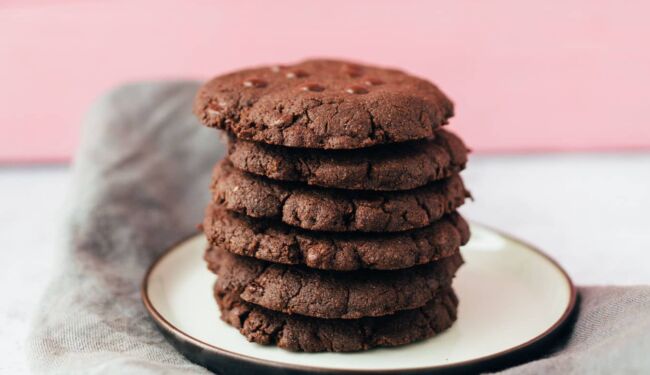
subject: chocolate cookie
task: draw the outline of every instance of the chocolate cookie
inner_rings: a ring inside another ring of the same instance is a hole
[[[346,271],[361,269],[371,269],[386,270],[407,268],[417,265],[427,263],[452,255],[470,239],[469,227],[463,218],[455,212],[445,216],[431,225],[423,228],[404,232],[371,234],[359,233],[322,233],[303,230],[267,220],[252,219],[245,216],[227,211],[217,206],[210,206],[206,211],[203,228],[210,245],[237,254],[277,263],[296,265],[302,264],[309,267],[327,270]]]
[[[194,112],[204,125],[226,130],[243,139],[284,146],[332,149],[348,149],[427,138],[453,114],[453,104],[436,86],[427,81],[396,70],[353,64],[348,62],[331,60],[309,60],[290,66],[262,67],[238,71],[214,78],[201,87],[195,99]]]
[[[451,176],[464,169],[467,159],[467,149],[462,140],[450,132],[438,130],[433,140],[416,141],[359,150],[335,150],[293,149],[240,140],[230,136],[228,148],[229,158],[236,168],[245,171],[277,180],[305,182],[310,185],[358,190],[377,190],[381,191],[406,190],[423,186],[430,182]]]
[[[293,351],[318,352],[324,351],[337,352],[347,352],[365,350],[375,347],[386,347],[402,345],[434,336],[451,326],[456,319],[458,301],[452,289],[446,288],[437,293],[434,298],[425,305],[417,309],[400,311],[392,315],[372,318],[364,318],[353,320],[312,318],[298,315],[290,315],[262,308],[241,300],[236,294],[225,291],[216,284],[214,290],[215,297],[220,307],[222,320],[238,329],[249,341],[265,345],[276,345],[281,348]]]
[[[392,314],[398,311],[418,308],[427,304],[441,289],[449,286],[456,271],[463,262],[460,252],[432,263],[403,270],[387,271],[362,270],[353,272],[322,271],[298,266],[289,266],[261,261],[256,259],[234,255],[224,250],[212,248],[204,253],[209,269],[218,274],[217,285],[226,292],[235,293],[243,300],[275,311],[321,318],[355,319],[368,316],[380,316]]]
[[[302,186],[295,183],[279,182],[240,171],[234,168],[229,160],[225,159],[215,167],[212,185],[213,201],[218,204],[223,204],[227,209],[257,218],[278,218],[287,224],[311,230],[343,232],[343,231],[388,232],[407,230],[427,226],[462,205],[468,194],[460,177],[456,175],[413,190],[393,192],[344,191]]]

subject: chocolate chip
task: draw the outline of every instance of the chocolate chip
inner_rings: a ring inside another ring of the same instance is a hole
[[[286,78],[291,79],[300,78],[304,78],[309,76],[310,75],[306,72],[302,70],[296,70],[294,71],[293,71],[286,73]]]
[[[368,77],[364,82],[366,85],[371,86],[376,86],[384,84],[384,81],[381,80],[377,78],[372,77]]]
[[[209,102],[208,106],[207,104],[206,113],[211,116],[212,116],[220,114],[223,109],[223,107],[217,103],[215,102]]]
[[[319,253],[315,252],[309,251],[307,256],[306,259],[307,263],[310,264],[314,264],[318,263],[321,257]]]
[[[351,77],[356,78],[356,77],[360,77],[363,73],[363,68],[358,65],[352,64],[346,64],[344,67],[344,72]]]
[[[325,90],[325,87],[319,84],[315,83],[310,83],[305,85],[301,88],[303,91],[320,92],[321,92]]]
[[[346,92],[350,94],[365,94],[369,92],[367,89],[361,86],[355,86],[352,86],[345,89]]]
[[[282,65],[274,65],[269,68],[273,73],[277,73],[281,71],[281,70],[286,68],[286,66]]]
[[[244,81],[243,84],[245,87],[260,88],[266,87],[268,84],[265,80],[257,78],[251,78]]]

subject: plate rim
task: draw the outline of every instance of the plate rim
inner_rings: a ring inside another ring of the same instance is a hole
[[[575,310],[578,297],[577,289],[571,278],[564,268],[552,257],[538,247],[518,238],[503,231],[481,223],[471,221],[471,225],[479,226],[494,232],[514,242],[520,243],[545,259],[560,272],[569,290],[569,301],[562,315],[550,326],[540,334],[524,342],[501,351],[480,357],[443,365],[414,367],[405,369],[388,369],[384,370],[329,368],[300,365],[259,358],[230,351],[205,342],[194,337],[170,323],[154,306],[149,297],[148,292],[149,279],[156,268],[164,258],[185,243],[203,233],[195,232],[175,242],[161,253],[148,268],[141,283],[140,292],[142,302],[149,315],[163,332],[187,344],[195,346],[202,350],[210,352],[227,357],[233,360],[243,361],[251,364],[283,370],[289,370],[317,373],[350,374],[385,374],[450,371],[454,371],[477,366],[483,363],[487,363],[519,353],[531,348],[558,333],[569,320]]]

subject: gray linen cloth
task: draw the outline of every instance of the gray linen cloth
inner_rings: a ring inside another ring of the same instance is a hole
[[[70,211],[60,270],[43,297],[28,343],[28,359],[35,372],[53,374],[108,374],[209,373],[205,369],[186,360],[167,343],[148,317],[140,300],[139,287],[146,268],[167,247],[196,230],[208,198],[208,183],[212,165],[223,156],[224,148],[216,132],[199,126],[189,110],[198,84],[191,82],[133,84],[117,89],[99,99],[87,116],[83,129],[82,143],[74,164],[73,192],[70,197]],[[510,374],[583,374],[650,373],[650,287],[580,287],[581,302],[574,330],[543,358],[506,370]]]

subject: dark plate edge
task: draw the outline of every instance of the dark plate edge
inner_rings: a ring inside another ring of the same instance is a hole
[[[152,272],[163,258],[184,243],[194,238],[197,233],[188,236],[175,243],[162,253],[148,268],[143,279],[140,292],[142,301],[148,313],[165,336],[175,348],[191,361],[213,370],[219,370],[225,373],[251,371],[272,374],[395,374],[441,374],[494,371],[526,362],[533,359],[545,349],[552,345],[557,338],[566,333],[570,321],[575,317],[578,295],[576,287],[568,274],[556,260],[535,246],[487,225],[472,222],[472,224],[486,228],[510,240],[524,245],[540,255],[558,269],[564,278],[569,289],[569,302],[564,312],[558,320],[545,331],[530,340],[506,350],[482,357],[446,365],[429,367],[412,368],[406,371],[402,370],[327,369],[316,367],[288,364],[252,357],[222,349],[201,341],[182,331],[169,322],[154,308],[147,294],[148,281]]]

